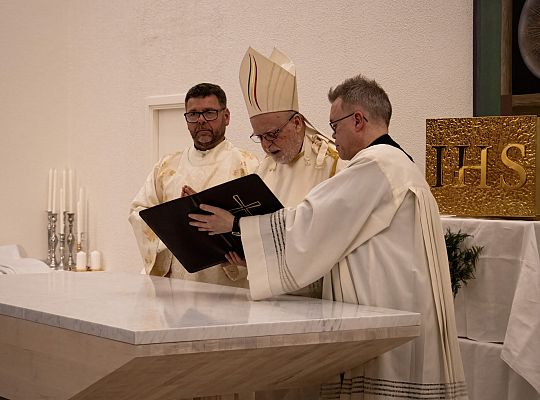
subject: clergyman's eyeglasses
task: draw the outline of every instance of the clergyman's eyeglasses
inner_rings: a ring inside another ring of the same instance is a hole
[[[329,125],[334,133],[336,133],[337,125],[337,123],[356,114],[357,111],[356,111],[352,113],[336,120],[329,122]],[[367,118],[362,114],[362,118],[366,121],[364,122],[369,122]]]
[[[271,131],[269,131],[263,134],[259,134],[253,133],[249,137],[256,143],[261,143],[263,139],[269,142],[272,142],[277,139],[278,136],[282,129],[292,120],[294,116],[298,114],[299,113],[295,112],[290,117],[282,126]]]
[[[202,115],[205,120],[208,121],[212,121],[217,119],[219,112],[223,111],[226,108],[221,108],[223,109],[215,110],[211,109],[200,112],[197,111],[193,111],[184,113],[185,120],[189,123],[194,123],[198,122],[200,116]]]

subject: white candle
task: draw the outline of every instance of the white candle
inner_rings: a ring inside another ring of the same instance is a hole
[[[79,198],[77,204],[77,229],[79,242],[81,241],[82,237],[82,233],[84,230],[85,211],[84,189],[82,186],[79,191]]]
[[[90,253],[90,266],[91,270],[100,270],[101,268],[101,254],[99,251],[95,250]]]
[[[66,180],[66,171],[64,168],[62,171],[62,182],[63,196],[64,201],[63,203],[65,209],[66,204],[65,200],[66,200],[67,191]]]
[[[52,169],[53,168],[49,169],[48,180],[48,190],[47,207],[47,211],[50,212],[52,211],[52,187],[53,173]]]
[[[64,200],[64,189],[62,188],[60,188],[60,209],[59,213],[60,213],[59,217],[60,233],[63,234],[64,232],[64,207],[65,209]]]
[[[77,233],[78,243],[82,242],[81,241],[81,233],[82,233],[80,220],[81,218],[82,212],[80,199],[79,201],[78,199],[77,204],[76,218],[77,226]]]
[[[72,169],[68,169],[68,198],[67,210],[69,213],[73,213],[73,173]]]
[[[83,209],[85,218],[84,220],[84,224],[83,226],[86,233],[86,237],[87,243],[88,245],[90,240],[89,225],[89,203],[88,194],[85,190],[84,197],[84,202]]]
[[[56,213],[56,195],[57,177],[57,171],[55,168],[53,172],[53,177],[52,200],[52,209],[51,207],[52,213]]]
[[[76,260],[76,270],[78,271],[82,271],[86,270],[87,258],[86,252],[82,251],[78,252],[77,251]]]

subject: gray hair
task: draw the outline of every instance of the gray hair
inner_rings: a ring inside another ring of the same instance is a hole
[[[335,88],[331,88],[328,93],[328,100],[332,103],[340,97],[344,103],[352,106],[357,105],[362,106],[371,117],[379,118],[385,121],[386,125],[389,125],[392,113],[392,107],[387,94],[375,80],[370,80],[360,74],[351,78],[347,79]]]

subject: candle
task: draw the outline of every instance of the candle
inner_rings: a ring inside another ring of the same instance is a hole
[[[91,270],[95,271],[101,269],[101,254],[99,251],[95,250],[90,253],[90,266]]]
[[[82,186],[79,191],[79,198],[77,204],[77,223],[78,241],[81,242],[82,238],[82,233],[84,230],[85,210],[84,189]]]
[[[53,214],[54,213],[56,212],[56,195],[57,177],[57,171],[58,170],[54,169],[53,174],[53,179],[52,198],[52,207],[51,209]]]
[[[86,252],[82,251],[78,251],[76,255],[76,270],[78,271],[82,271],[86,270],[87,257]]]
[[[50,212],[52,211],[52,187],[53,173],[52,169],[53,168],[49,169],[48,180],[48,190],[47,207],[47,211]]]
[[[66,203],[65,201],[67,192],[66,179],[66,171],[64,168],[62,171],[62,182],[63,196],[64,201],[63,203],[65,209]]]
[[[76,219],[77,225],[77,234],[79,244],[81,241],[81,234],[82,230],[81,229],[81,225],[80,221],[82,213],[81,204],[80,200],[78,200],[77,203]]]
[[[69,213],[73,213],[73,173],[72,169],[69,169],[68,172],[68,201],[67,210]]]
[[[60,213],[59,217],[60,233],[63,234],[64,234],[64,207],[65,209],[64,200],[64,189],[62,188],[60,188],[60,209],[59,213]]]

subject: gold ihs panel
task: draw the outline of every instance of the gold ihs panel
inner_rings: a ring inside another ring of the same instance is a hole
[[[535,218],[539,215],[538,208],[539,190],[537,181],[538,167],[537,154],[539,153],[537,136],[539,131],[538,117],[534,116],[509,116],[503,117],[448,118],[442,119],[427,119],[426,124],[426,178],[437,201],[441,213],[464,216],[491,217]]]

